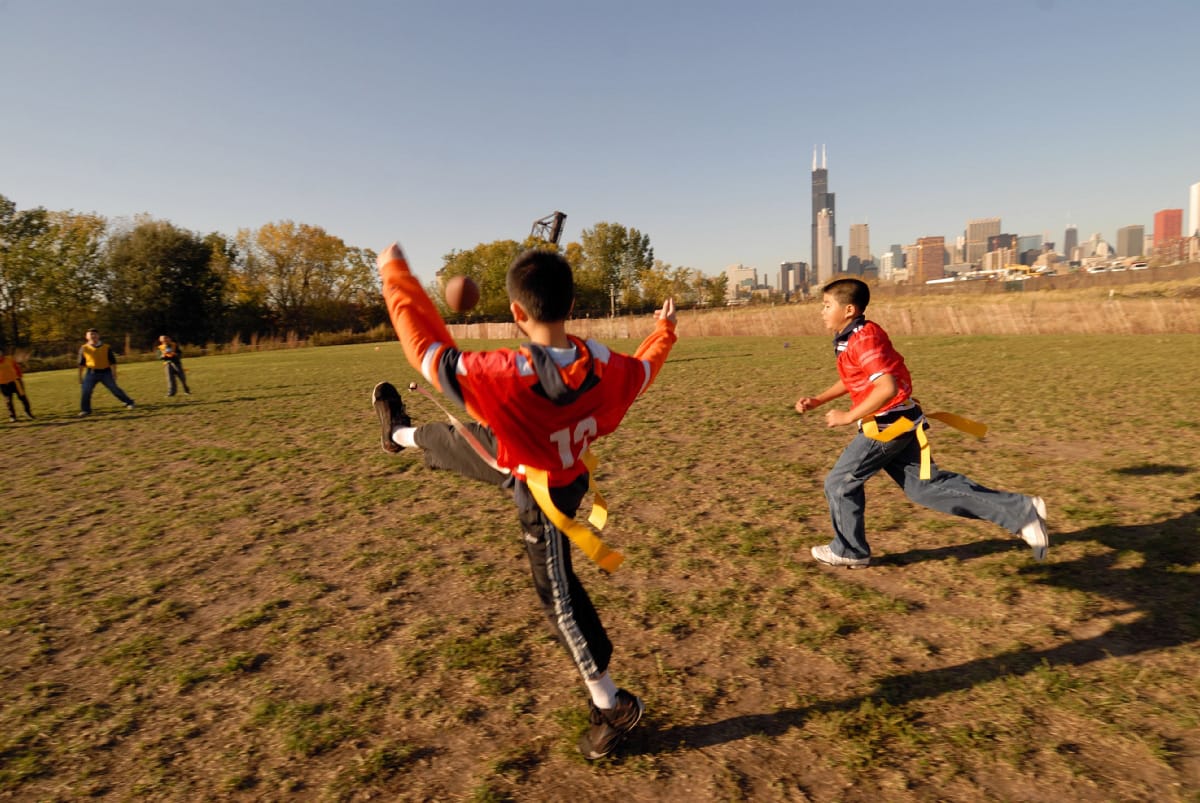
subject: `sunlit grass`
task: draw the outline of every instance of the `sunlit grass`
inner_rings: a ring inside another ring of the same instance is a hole
[[[1015,799],[1024,788],[1056,789],[1064,799],[1185,799],[1198,793],[1189,758],[1200,752],[1198,488],[1200,429],[1193,421],[1200,337],[899,337],[923,404],[985,421],[993,428],[981,443],[939,426],[931,434],[935,460],[988,486],[1046,496],[1054,542],[1048,563],[1033,564],[1023,543],[995,527],[914,508],[884,477],[868,484],[867,526],[879,564],[861,573],[814,566],[807,550],[830,536],[822,479],[851,434],[791,410],[796,397],[826,388],[836,376],[826,337],[687,339],[686,331],[655,387],[633,407],[621,431],[595,446],[612,520],[604,538],[628,557],[620,572],[604,578],[577,554],[576,567],[616,645],[612,675],[647,701],[647,721],[615,757],[590,766],[574,750],[587,716],[584,688],[548,628],[531,586],[516,519],[503,492],[424,468],[417,454],[383,455],[367,394],[377,380],[414,381],[397,343],[304,349],[187,360],[193,396],[168,399],[157,364],[122,364],[119,382],[139,403],[127,412],[98,388],[92,418],[76,419],[78,385],[73,371],[30,374],[27,385],[38,418],[4,431],[5,491],[0,497],[0,791],[20,800],[83,797],[182,799],[671,799],[770,799],[803,793],[814,799]],[[442,417],[422,397],[406,396],[418,421]]]

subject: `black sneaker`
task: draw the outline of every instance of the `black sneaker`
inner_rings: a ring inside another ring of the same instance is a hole
[[[600,709],[595,704],[590,702],[590,728],[579,738],[578,747],[584,757],[590,760],[602,758],[612,752],[641,719],[644,709],[643,702],[636,696],[620,688],[617,694],[617,703],[612,709]]]
[[[392,435],[396,428],[411,426],[411,420],[406,411],[400,395],[394,386],[387,382],[381,382],[375,386],[372,395],[372,402],[381,426],[381,446],[384,451],[390,453],[398,453],[405,448],[392,441]]]

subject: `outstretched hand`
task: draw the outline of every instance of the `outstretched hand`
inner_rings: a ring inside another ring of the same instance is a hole
[[[664,303],[661,309],[655,311],[654,315],[656,319],[668,321],[672,323],[676,323],[676,309],[673,298],[667,298]]]
[[[396,259],[404,259],[404,255],[397,242],[394,242],[377,255],[377,267],[381,268],[388,263]]]

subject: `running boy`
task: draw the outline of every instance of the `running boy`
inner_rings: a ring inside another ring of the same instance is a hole
[[[16,421],[16,414],[13,398],[14,394],[22,403],[26,414],[30,419],[34,418],[24,387],[22,370],[16,359],[5,354],[4,348],[0,348],[0,391],[3,395],[8,410],[10,423]]]
[[[884,329],[864,317],[870,296],[868,285],[858,279],[837,279],[824,286],[821,316],[825,326],[833,333],[839,380],[816,396],[799,398],[794,407],[801,414],[848,393],[852,399],[850,410],[830,410],[825,416],[828,427],[858,423],[859,431],[826,477],[825,490],[835,536],[832,543],[811,548],[814,559],[830,565],[857,568],[869,566],[871,551],[864,532],[865,482],[880,470],[886,471],[912,501],[935,510],[967,518],[988,520],[1020,536],[1031,546],[1036,560],[1044,560],[1049,544],[1045,523],[1046,510],[1043,499],[981,487],[963,475],[942,470],[930,462],[927,478],[922,478],[923,435],[918,428],[927,426],[921,408],[912,397],[911,379],[902,356],[894,349]],[[879,434],[899,421],[896,430],[908,431],[884,441]]]
[[[590,726],[578,746],[588,760],[606,756],[639,721],[645,708],[640,698],[616,686],[608,671],[613,647],[586,591],[573,571],[570,544],[565,533],[590,485],[585,455],[590,442],[614,431],[632,403],[655,378],[675,341],[675,308],[669,298],[657,314],[657,327],[632,356],[612,352],[599,343],[567,335],[566,323],[574,304],[573,276],[568,262],[555,252],[532,250],[517,256],[507,272],[507,288],[513,320],[530,341],[519,349],[461,353],[437,311],[413,275],[399,247],[393,243],[378,256],[386,305],[409,362],[435,387],[482,422],[458,429],[442,424],[414,428],[395,387],[385,382],[376,386],[372,400],[381,424],[384,451],[398,452],[405,447],[422,447],[429,466],[455,470],[465,475],[512,489],[536,591],[552,628],[582,676],[590,694]]]

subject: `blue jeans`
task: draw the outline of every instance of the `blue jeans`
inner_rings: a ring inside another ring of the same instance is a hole
[[[1015,534],[1036,515],[1030,497],[1021,494],[992,490],[979,485],[963,475],[942,470],[932,463],[930,480],[920,480],[920,448],[914,430],[889,442],[879,442],[858,433],[842,454],[828,475],[824,486],[835,536],[830,545],[834,554],[844,557],[867,558],[871,551],[864,532],[865,482],[882,469],[902,488],[909,499],[927,508],[966,518],[991,521]]]
[[[191,394],[186,381],[185,373],[181,364],[171,360],[164,361],[166,374],[168,385],[168,396],[172,396],[176,394],[177,377],[185,392]]]
[[[121,402],[128,405],[134,403],[116,383],[111,369],[89,369],[85,371],[82,383],[81,396],[81,411],[85,413],[91,413],[91,397],[96,384],[101,384],[105,387]]]

